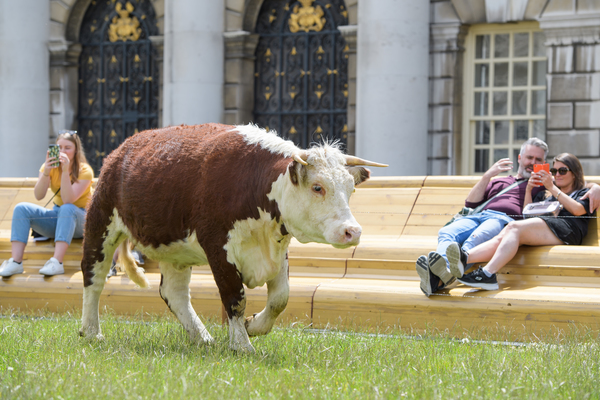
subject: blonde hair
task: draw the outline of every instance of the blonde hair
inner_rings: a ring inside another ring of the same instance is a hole
[[[57,136],[56,143],[60,140],[67,140],[71,142],[75,145],[75,153],[73,159],[71,162],[71,180],[73,184],[78,181],[81,163],[88,163],[83,148],[81,141],[79,137],[76,132],[65,132]],[[60,166],[58,170],[62,172],[62,166]]]

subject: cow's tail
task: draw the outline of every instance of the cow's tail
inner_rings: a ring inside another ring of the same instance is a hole
[[[144,269],[138,266],[135,260],[131,251],[130,240],[125,240],[120,244],[119,253],[119,263],[122,269],[124,269],[130,279],[141,288],[145,288],[149,287],[149,282],[144,273]]]

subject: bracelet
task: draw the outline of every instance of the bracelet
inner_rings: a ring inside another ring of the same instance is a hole
[[[558,201],[559,198],[562,193],[559,189],[558,195],[557,193],[556,200]]]

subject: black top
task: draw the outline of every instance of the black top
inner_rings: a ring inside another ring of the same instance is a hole
[[[572,192],[569,196],[584,206],[586,214],[577,217],[573,215],[563,207],[557,217],[549,216],[538,217],[543,219],[554,234],[558,238],[568,245],[580,245],[588,230],[588,224],[591,218],[586,218],[594,215],[596,213],[590,213],[589,208],[589,200],[580,200],[589,189],[586,188]],[[535,196],[534,201],[544,201],[547,192],[541,192]],[[556,197],[552,196],[545,200],[556,201]],[[564,192],[562,195],[565,196]]]

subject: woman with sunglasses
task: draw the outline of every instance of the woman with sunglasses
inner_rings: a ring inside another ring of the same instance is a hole
[[[458,254],[450,264],[451,273],[463,284],[488,290],[498,290],[496,273],[512,259],[521,245],[537,246],[548,245],[580,245],[587,233],[589,218],[592,214],[589,207],[589,199],[581,199],[589,189],[585,188],[585,181],[582,167],[577,157],[568,153],[562,153],[554,158],[550,174],[545,171],[533,173],[526,188],[525,205],[535,201],[543,201],[545,196],[550,196],[549,201],[559,201],[563,208],[557,217],[548,217],[544,216],[515,221],[508,224],[498,236],[471,249],[467,254],[455,243],[451,244],[453,253]],[[465,266],[469,263],[480,263],[489,262],[486,266],[464,275]],[[532,189],[542,184],[547,190],[538,194],[535,199],[531,198]]]
[[[6,277],[23,272],[23,257],[29,234],[31,228],[43,236],[55,239],[55,247],[54,256],[50,258],[40,270],[40,274],[50,276],[64,273],[63,260],[67,250],[73,238],[82,238],[85,215],[85,209],[92,196],[91,182],[94,176],[93,170],[87,162],[80,139],[73,131],[59,134],[55,143],[59,146],[59,157],[52,157],[47,151],[45,163],[40,168],[39,177],[34,188],[34,194],[37,200],[42,200],[46,195],[49,187],[54,194],[52,199],[54,206],[51,210],[32,203],[20,203],[14,208],[11,230],[12,257],[1,264],[0,275]]]

